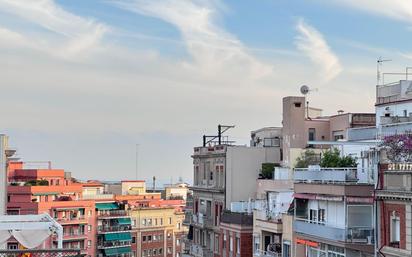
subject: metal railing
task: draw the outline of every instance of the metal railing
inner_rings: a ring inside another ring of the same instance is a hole
[[[115,217],[128,216],[127,212],[124,210],[108,210],[110,211],[105,210],[107,211],[98,211],[98,217]]]
[[[103,241],[98,243],[98,248],[102,249],[107,248],[113,248],[118,247],[131,246],[131,241]]]
[[[85,215],[77,215],[79,216],[65,217],[61,217],[55,219],[59,222],[73,222],[83,220],[85,220]]]
[[[280,253],[278,253],[270,251],[259,250],[261,249],[254,251],[254,256],[265,257],[282,257],[282,254]]]
[[[373,244],[374,240],[373,238],[374,234],[373,232],[373,228],[365,228],[340,228],[332,226],[328,226],[325,222],[313,221],[305,219],[299,218],[295,218],[294,227],[294,231],[300,233],[316,236],[331,240],[351,243],[364,244]]]
[[[26,249],[28,250],[0,250],[0,257],[19,257],[23,256],[40,257],[80,257],[81,255],[81,250],[79,249],[50,249],[46,250],[44,249],[38,250],[30,249],[32,250]]]
[[[197,213],[192,215],[193,224],[204,227],[212,227],[214,225],[213,222],[212,217],[208,217],[205,215],[201,213]]]
[[[357,168],[322,168],[319,170],[315,170],[296,168],[294,172],[294,180],[297,182],[313,182],[311,181],[318,182],[338,183],[347,182],[358,182],[357,172]]]
[[[128,231],[132,230],[132,226],[130,225],[120,225],[114,226],[106,225],[108,226],[101,225],[99,226],[98,227],[98,232],[115,232],[124,231]]]

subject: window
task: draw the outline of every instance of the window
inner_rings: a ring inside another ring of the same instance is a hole
[[[7,249],[10,250],[17,250],[18,248],[18,243],[8,243],[7,245]]]
[[[147,238],[146,236],[142,236],[142,241],[145,242],[146,242]]]
[[[163,248],[159,248],[158,251],[160,256],[161,255],[163,254]]]
[[[407,110],[403,110],[403,116],[405,117],[409,116],[407,114]]]
[[[173,218],[169,217],[169,225],[172,224],[172,219]]]
[[[180,244],[180,239],[177,239],[176,241],[176,245],[179,246]]]
[[[132,237],[132,243],[136,243],[136,237]]]
[[[153,256],[157,256],[157,249],[153,249]]]
[[[240,254],[240,238],[236,237],[236,246],[237,250],[236,248],[237,252],[236,250],[237,254]]]
[[[154,220],[154,225],[157,226],[158,224],[158,219],[156,217]]]
[[[149,249],[148,252],[147,256],[150,256],[148,257],[152,256],[152,249]]]
[[[88,212],[88,216],[91,217],[92,215],[92,210],[89,210]]]
[[[224,232],[223,239],[223,243],[222,248],[225,249],[226,249],[226,242],[227,244],[226,240],[227,242],[227,237],[225,233]]]
[[[152,240],[152,236],[150,235],[148,236],[147,237],[147,241],[151,242]]]
[[[146,223],[146,219],[142,219],[142,225],[144,225],[145,227]]]
[[[147,250],[143,250],[143,256],[146,257],[147,255]]]
[[[92,228],[92,225],[88,225],[87,228],[88,232],[91,232]]]
[[[319,209],[318,212],[318,221],[321,223],[325,223],[326,219],[325,214],[325,209]]]
[[[167,254],[172,254],[172,249],[173,248],[169,247],[167,249]]]
[[[231,236],[229,236],[229,251],[232,252],[233,252],[233,237]]]
[[[290,257],[290,242],[288,241],[284,241],[283,246],[282,253],[282,257]]]
[[[317,210],[313,209],[310,209],[310,216],[309,218],[312,223],[316,223],[317,221]]]
[[[179,221],[176,225],[177,229],[180,230],[181,228],[181,223]]]
[[[309,128],[308,133],[308,139],[309,141],[313,141],[316,140],[316,129],[314,128]]]
[[[214,247],[215,253],[219,253],[219,235],[217,234],[216,233],[215,238]]]
[[[258,253],[260,249],[260,237],[261,236],[257,235],[255,236],[254,237],[254,253]]]
[[[399,217],[394,215],[391,219],[390,229],[391,237],[390,235],[391,241],[391,243],[398,243],[400,240],[400,221]]]
[[[92,244],[91,240],[88,240],[87,243],[87,247],[90,248]]]
[[[163,225],[163,218],[160,218],[160,225]]]
[[[213,180],[213,171],[210,171],[210,180]]]
[[[152,224],[152,219],[147,219],[147,226],[151,226]]]
[[[301,107],[301,103],[299,102],[295,102],[294,105],[296,108],[300,108]]]
[[[171,237],[171,233],[169,231],[167,234],[167,238],[170,239]]]

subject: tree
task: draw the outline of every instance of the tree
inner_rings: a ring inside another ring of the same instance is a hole
[[[262,163],[261,173],[261,177],[264,179],[272,179],[273,177],[273,173],[275,169],[276,166],[280,166],[275,163]]]
[[[325,168],[330,167],[356,167],[357,165],[356,158],[355,158],[351,156],[342,156],[341,158],[340,151],[336,148],[332,148],[334,149],[327,150],[323,155],[320,162],[320,166]]]
[[[318,165],[319,163],[319,155],[317,154],[312,150],[307,150],[301,154],[301,156],[296,159],[296,163],[295,167],[298,168],[306,168],[310,165]]]

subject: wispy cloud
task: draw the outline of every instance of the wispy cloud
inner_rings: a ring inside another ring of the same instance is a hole
[[[363,1],[355,0],[332,0],[327,3],[332,3],[357,9],[378,15],[383,15],[390,18],[407,22],[412,24],[412,1],[406,0],[361,0]]]
[[[298,49],[307,55],[314,63],[320,67],[321,71],[321,75],[324,79],[324,81],[328,81],[336,77],[342,71],[342,67],[338,58],[335,53],[333,53],[323,36],[320,32],[313,27],[305,23],[303,19],[300,19],[297,24],[296,28],[299,34],[296,38],[295,43]]]
[[[169,0],[162,1],[144,0],[118,0],[112,2],[117,6],[136,13],[147,16],[155,17],[165,21],[175,26],[180,32],[188,51],[193,59],[191,63],[184,63],[189,68],[197,68],[207,75],[212,75],[223,72],[232,76],[237,73],[248,74],[253,78],[259,78],[271,73],[272,69],[271,65],[261,62],[251,55],[246,47],[234,36],[227,32],[218,24],[216,20],[222,5],[221,1],[191,1]]]
[[[31,1],[19,0],[0,0],[0,10],[1,12],[10,14],[33,25],[35,24],[44,31],[37,31],[32,40],[28,39],[27,44],[32,46],[33,48],[42,49],[52,54],[60,57],[69,58],[73,56],[78,56],[99,46],[103,36],[108,30],[107,26],[92,19],[78,16],[71,13],[63,9],[52,0],[35,0]],[[5,40],[20,40],[22,37],[16,37],[19,33],[19,28],[8,29],[4,28],[3,32],[8,31],[10,32],[0,34]],[[36,39],[41,38],[48,33],[47,32],[54,36],[41,40]],[[27,28],[21,28],[24,30]]]

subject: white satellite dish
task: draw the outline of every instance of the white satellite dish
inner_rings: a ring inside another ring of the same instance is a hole
[[[304,95],[305,95],[309,93],[309,91],[310,91],[308,86],[307,85],[303,85],[302,87],[301,85],[300,92]]]

